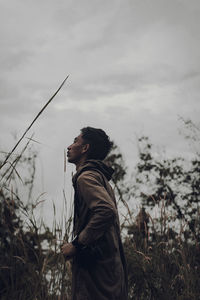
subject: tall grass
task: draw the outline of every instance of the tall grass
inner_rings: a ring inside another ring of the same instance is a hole
[[[23,205],[18,197],[13,193],[8,194],[1,189],[0,194],[1,200],[0,209],[1,230],[0,247],[0,297],[2,300],[13,299],[47,300],[70,299],[71,291],[71,266],[70,262],[66,262],[60,252],[60,245],[63,239],[67,241],[70,236],[72,222],[72,218],[68,219],[64,226],[55,219],[56,214],[54,214],[54,225],[51,229],[41,221],[36,220],[34,212],[34,207],[30,214],[31,206],[27,207]],[[200,291],[200,253],[199,244],[194,240],[187,240],[184,236],[184,232],[183,227],[188,225],[183,223],[178,232],[173,228],[168,216],[170,212],[162,206],[158,212],[157,218],[153,218],[142,208],[136,217],[129,217],[124,243],[125,251],[127,260],[129,284],[129,299],[136,299],[140,300],[147,299],[199,299]],[[196,217],[199,221],[199,212]],[[66,215],[61,216],[64,219]]]
[[[56,220],[54,220],[53,228],[50,228],[44,224],[42,220],[36,220],[34,210],[29,205],[29,208],[22,203],[18,197],[12,193],[12,198],[1,189],[0,194],[1,201],[0,206],[0,223],[1,227],[0,246],[0,299],[63,299],[67,299],[70,294],[71,285],[70,287],[71,278],[70,263],[66,263],[60,251],[61,240],[68,240],[71,226],[71,217],[66,223],[66,228],[65,233]]]
[[[186,239],[183,233],[188,231],[192,234],[187,224],[184,224],[185,228],[183,232],[183,223],[178,230],[169,219],[170,211],[162,206],[157,217],[153,218],[142,209],[133,223],[128,226],[128,232],[124,244],[128,263],[129,285],[129,299],[180,299],[180,300],[199,299],[200,293],[200,250],[199,243],[194,239]],[[198,221],[200,216],[199,211],[196,216],[196,221]]]

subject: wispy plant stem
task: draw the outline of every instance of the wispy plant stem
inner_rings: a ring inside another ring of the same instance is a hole
[[[0,169],[5,165],[12,154],[16,149],[26,134],[30,129],[38,118],[50,103],[54,98],[60,90],[65,83],[69,76],[69,74],[64,80],[57,90],[56,91],[43,107],[33,120],[26,130],[25,131],[21,137],[10,152],[8,154],[3,162],[0,167]]]

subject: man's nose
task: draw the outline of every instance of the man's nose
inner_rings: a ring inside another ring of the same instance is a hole
[[[71,145],[67,147],[67,150],[70,150],[71,149]]]

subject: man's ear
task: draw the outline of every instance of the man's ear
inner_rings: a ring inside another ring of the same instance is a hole
[[[88,152],[90,145],[88,144],[84,144],[82,149],[82,153],[84,153]]]

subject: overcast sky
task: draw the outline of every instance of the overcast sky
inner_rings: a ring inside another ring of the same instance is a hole
[[[62,90],[45,111],[27,136],[34,132],[34,139],[43,144],[36,146],[40,153],[39,173],[43,172],[44,176],[38,187],[38,193],[45,190],[50,198],[58,202],[62,194],[63,180],[63,149],[70,144],[74,136],[79,135],[79,129],[87,125],[103,128],[119,146],[129,164],[137,158],[136,136],[146,135],[150,137],[153,143],[166,149],[167,153],[188,153],[184,141],[177,131],[181,124],[178,120],[179,116],[199,122],[200,103],[199,99],[200,83],[200,0],[76,0],[41,1],[37,0],[0,0],[0,122],[0,151],[9,151],[14,143],[11,133],[22,134],[34,117],[68,74],[69,78]],[[72,167],[68,166],[67,180],[70,180]]]

